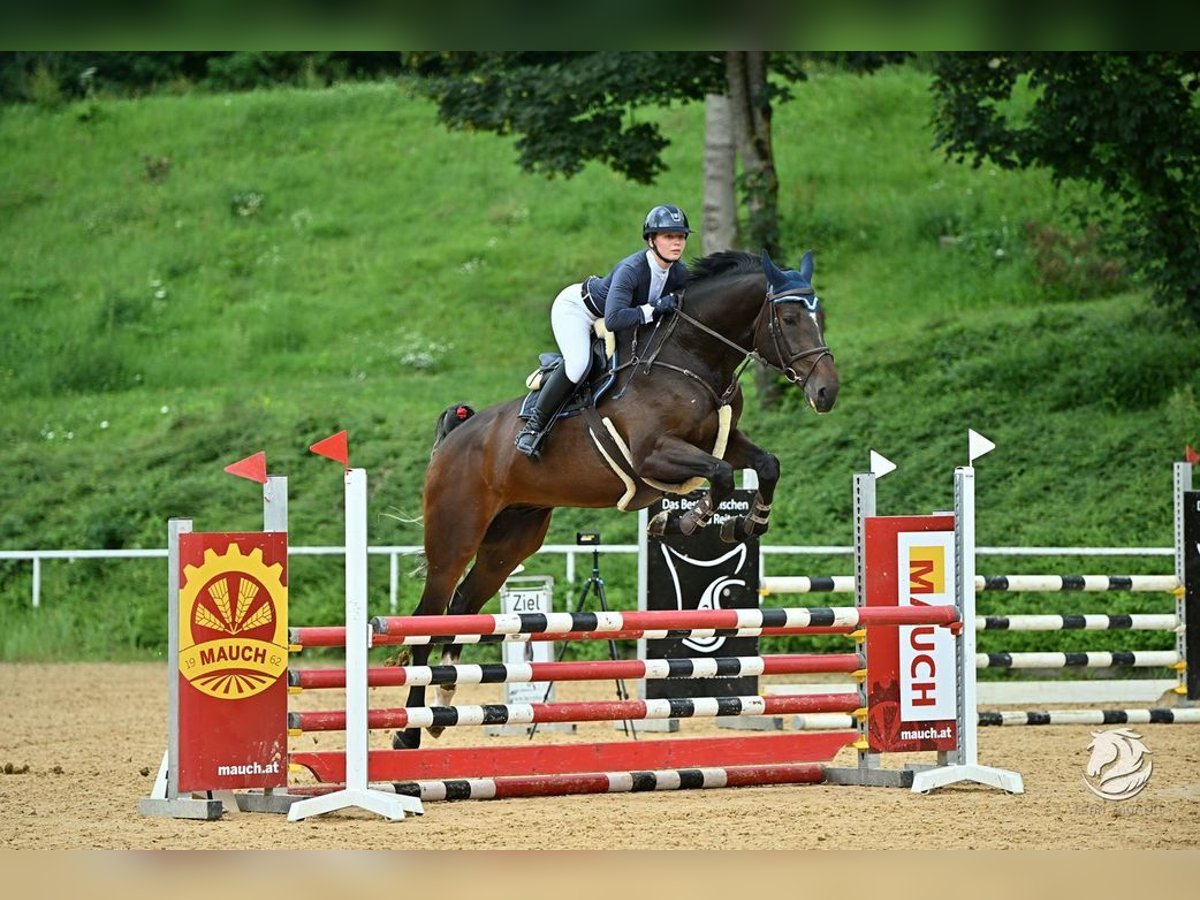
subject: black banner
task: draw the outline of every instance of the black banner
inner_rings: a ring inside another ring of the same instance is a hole
[[[739,544],[723,543],[719,537],[720,525],[728,519],[748,514],[757,491],[739,489],[718,509],[707,527],[695,536],[672,535],[648,542],[646,606],[652,610],[738,609],[759,607],[759,541],[756,537]],[[758,655],[758,637],[716,637],[706,638],[683,638],[646,641],[646,659],[703,658]],[[654,679],[645,682],[646,699],[663,699],[747,695],[758,694],[758,677],[748,676],[736,678]],[[700,490],[684,497],[667,495],[647,510],[651,520],[659,511],[683,512],[691,508],[704,493]]]

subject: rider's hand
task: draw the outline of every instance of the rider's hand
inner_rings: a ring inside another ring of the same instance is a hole
[[[666,294],[648,302],[654,311],[655,318],[659,318],[675,312],[678,306],[678,300],[674,294]]]

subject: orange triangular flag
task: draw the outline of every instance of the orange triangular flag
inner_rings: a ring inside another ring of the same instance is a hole
[[[313,452],[339,462],[348,467],[348,438],[346,429],[311,445],[309,449]]]
[[[266,455],[264,450],[229,465],[223,469],[227,473],[264,484],[268,481],[266,470]]]
[[[1186,461],[1190,464],[1194,464],[1200,461],[1200,455],[1194,450],[1190,444],[1186,445],[1185,456]]]

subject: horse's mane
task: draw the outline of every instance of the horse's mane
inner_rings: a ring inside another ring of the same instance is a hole
[[[689,262],[689,285],[719,276],[747,274],[751,273],[762,274],[762,264],[759,256],[743,251],[726,250],[717,252]]]

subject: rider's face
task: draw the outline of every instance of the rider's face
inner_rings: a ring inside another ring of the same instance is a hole
[[[672,262],[680,259],[686,246],[687,235],[683,233],[661,233],[651,237],[655,247],[662,258]]]

